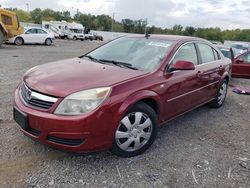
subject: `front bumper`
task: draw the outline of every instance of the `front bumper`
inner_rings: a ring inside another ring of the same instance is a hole
[[[111,148],[116,128],[115,124],[113,121],[113,115],[108,108],[102,108],[96,111],[80,116],[64,116],[56,115],[50,112],[41,111],[33,108],[26,104],[24,104],[20,98],[19,91],[19,87],[15,90],[14,101],[14,108],[15,108],[22,113],[26,114],[29,127],[25,129],[20,126],[21,131],[26,135],[31,138],[44,144],[62,150],[77,152],[88,152],[92,151],[103,150]]]

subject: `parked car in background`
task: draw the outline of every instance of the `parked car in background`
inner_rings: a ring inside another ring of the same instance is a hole
[[[98,40],[103,41],[103,36],[96,34],[98,33],[93,33],[94,37],[94,40]]]
[[[91,40],[91,41],[95,39],[94,34],[90,32],[88,33],[86,33],[85,36],[85,40]]]
[[[44,44],[49,46],[52,45],[54,38],[54,34],[48,32],[43,29],[34,27],[26,27],[24,33],[24,34],[19,35],[8,40],[7,43],[13,43],[17,45],[30,44]]]
[[[232,77],[245,78],[250,78],[250,51],[248,51],[242,54],[235,58],[233,54],[234,54],[233,49],[227,46],[217,46],[220,51],[221,51],[224,56],[232,60],[233,64],[232,65]]]
[[[250,50],[250,44],[245,42],[238,42],[231,44],[230,48],[231,47],[234,51],[234,57],[236,57],[243,53],[244,53]]]
[[[84,32],[84,28],[82,24],[74,23],[69,23],[68,26],[69,31],[68,36],[67,34],[68,39],[79,40],[83,41],[85,38]]]
[[[244,53],[235,58],[233,64],[232,75],[233,77],[244,78],[249,78],[250,80],[250,51],[248,51]]]
[[[67,38],[68,36],[68,39],[77,40],[81,40],[81,41],[85,40],[85,36],[83,30],[75,29],[70,29],[70,33],[69,31]]]
[[[222,45],[222,42],[218,41],[209,41],[213,44],[218,45]]]
[[[232,60],[233,62],[234,56],[233,49],[228,46],[222,45],[217,45],[217,48],[221,51],[224,56]]]
[[[215,109],[222,106],[226,98],[228,85],[231,75],[231,61],[227,58],[212,44],[204,39],[180,36],[156,35],[147,36],[139,35],[132,35],[114,40],[88,53],[77,58],[40,65],[26,72],[14,95],[14,119],[20,126],[21,131],[26,135],[42,143],[61,149],[77,152],[87,152],[106,149],[110,149],[114,154],[124,157],[139,155],[149,148],[156,138],[158,127],[165,125],[164,123],[202,105],[207,104]]]

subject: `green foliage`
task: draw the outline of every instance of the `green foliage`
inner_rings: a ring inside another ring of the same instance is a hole
[[[43,21],[41,20],[48,21],[54,20],[56,21],[60,21],[64,20],[70,22],[74,21],[82,24],[87,29],[108,31],[112,31],[112,18],[108,15],[99,15],[97,16],[89,14],[84,14],[79,12],[72,18],[69,11],[55,11],[51,9],[46,9],[42,10],[38,8],[30,12],[30,13],[20,9],[13,8],[9,8],[9,10],[16,12],[21,22],[31,22],[39,24]],[[224,40],[243,41],[250,41],[250,29],[246,29],[242,30],[238,29],[234,30],[226,30],[222,31],[219,27],[213,28],[196,28],[189,26],[184,28],[182,25],[177,24],[170,28],[164,28],[153,26],[147,28],[147,31],[152,34],[168,34],[179,35],[194,36],[204,38],[210,40],[223,42]],[[113,20],[113,31],[117,32],[136,33],[145,33],[146,21],[141,19],[137,20],[132,20],[127,18],[122,20],[120,22]]]
[[[42,20],[42,10],[39,8],[37,8],[32,11],[30,13],[32,21],[36,24],[41,24]]]
[[[23,10],[19,9],[17,9],[13,12],[16,12],[19,18],[19,21],[24,22],[30,22],[31,20],[31,15],[27,12]]]

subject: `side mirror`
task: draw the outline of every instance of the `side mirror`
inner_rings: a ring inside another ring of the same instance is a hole
[[[178,61],[173,65],[172,70],[195,70],[195,67],[193,63],[188,61],[180,60]]]
[[[236,58],[235,63],[239,64],[244,63],[244,60],[242,59],[237,59]]]

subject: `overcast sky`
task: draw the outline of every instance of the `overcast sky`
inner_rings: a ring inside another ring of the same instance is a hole
[[[205,27],[219,27],[223,29],[250,28],[250,0],[194,0],[190,1],[178,0],[0,0],[1,7],[13,7],[27,10],[26,3],[29,3],[30,10],[37,8],[50,8],[56,10],[70,10],[72,14],[76,14],[76,7],[83,13],[89,13],[97,15],[100,14],[107,14],[111,16],[115,12],[115,20],[119,21],[123,18],[138,19],[143,19],[148,18],[149,25],[153,25],[168,28],[176,24],[180,24],[184,26]]]

